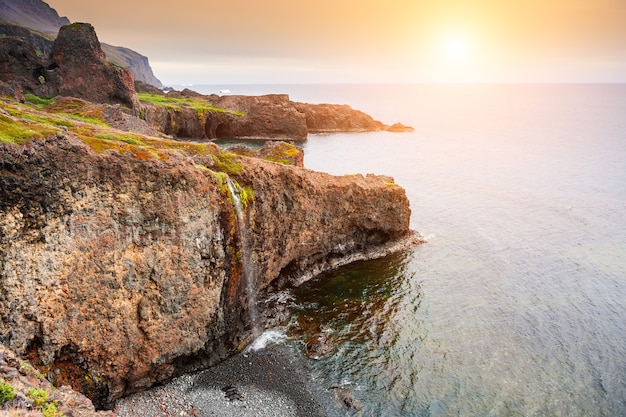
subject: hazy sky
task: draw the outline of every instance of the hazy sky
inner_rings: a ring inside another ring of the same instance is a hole
[[[156,76],[166,85],[183,84],[368,82],[626,82],[626,0],[219,0],[181,0],[171,1],[114,0],[100,1],[78,0],[47,0],[48,4],[72,22],[92,22],[101,41],[130,48],[148,56]]]

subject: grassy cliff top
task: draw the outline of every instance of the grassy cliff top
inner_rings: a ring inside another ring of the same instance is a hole
[[[0,97],[0,143],[16,146],[26,145],[34,141],[58,135],[70,135],[79,139],[97,153],[119,153],[140,160],[150,161],[167,160],[175,154],[209,161],[210,169],[231,175],[240,173],[243,168],[238,161],[238,157],[212,143],[199,143],[173,140],[161,137],[151,136],[135,132],[118,130],[110,126],[105,120],[104,113],[108,105],[91,103],[83,100],[69,97],[59,97],[52,99],[45,99],[27,93],[23,104],[11,98]],[[201,105],[194,99],[178,99],[168,98],[169,102],[187,106]],[[283,162],[275,155],[263,159],[276,162]],[[286,144],[285,153],[293,152],[294,145]],[[143,94],[144,100],[148,97],[153,100],[153,95]],[[198,165],[199,170],[207,167]]]

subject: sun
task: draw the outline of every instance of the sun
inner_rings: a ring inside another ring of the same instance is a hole
[[[471,55],[471,44],[469,40],[465,37],[457,35],[458,36],[451,36],[445,39],[443,43],[442,50],[443,54],[448,60],[453,61],[463,61],[469,59]]]

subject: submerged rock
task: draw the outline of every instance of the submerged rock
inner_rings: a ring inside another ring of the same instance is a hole
[[[332,390],[333,396],[336,402],[342,407],[348,410],[357,411],[362,410],[362,405],[360,401],[353,395],[352,391],[346,388],[338,386],[334,386],[328,389]]]

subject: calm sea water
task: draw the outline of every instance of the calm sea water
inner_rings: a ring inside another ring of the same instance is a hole
[[[416,132],[314,135],[304,144],[306,167],[335,174],[370,173],[392,175],[406,190],[412,206],[412,227],[422,233],[429,241],[407,253],[381,260],[350,265],[298,289],[293,307],[296,318],[285,331],[300,341],[322,333],[336,344],[334,354],[310,362],[311,381],[320,386],[340,385],[350,388],[364,406],[360,416],[626,416],[626,85],[477,85],[287,86],[228,86],[234,94],[289,93],[294,101],[347,103],[388,124],[398,121],[414,126]],[[330,406],[329,415],[350,415]]]

